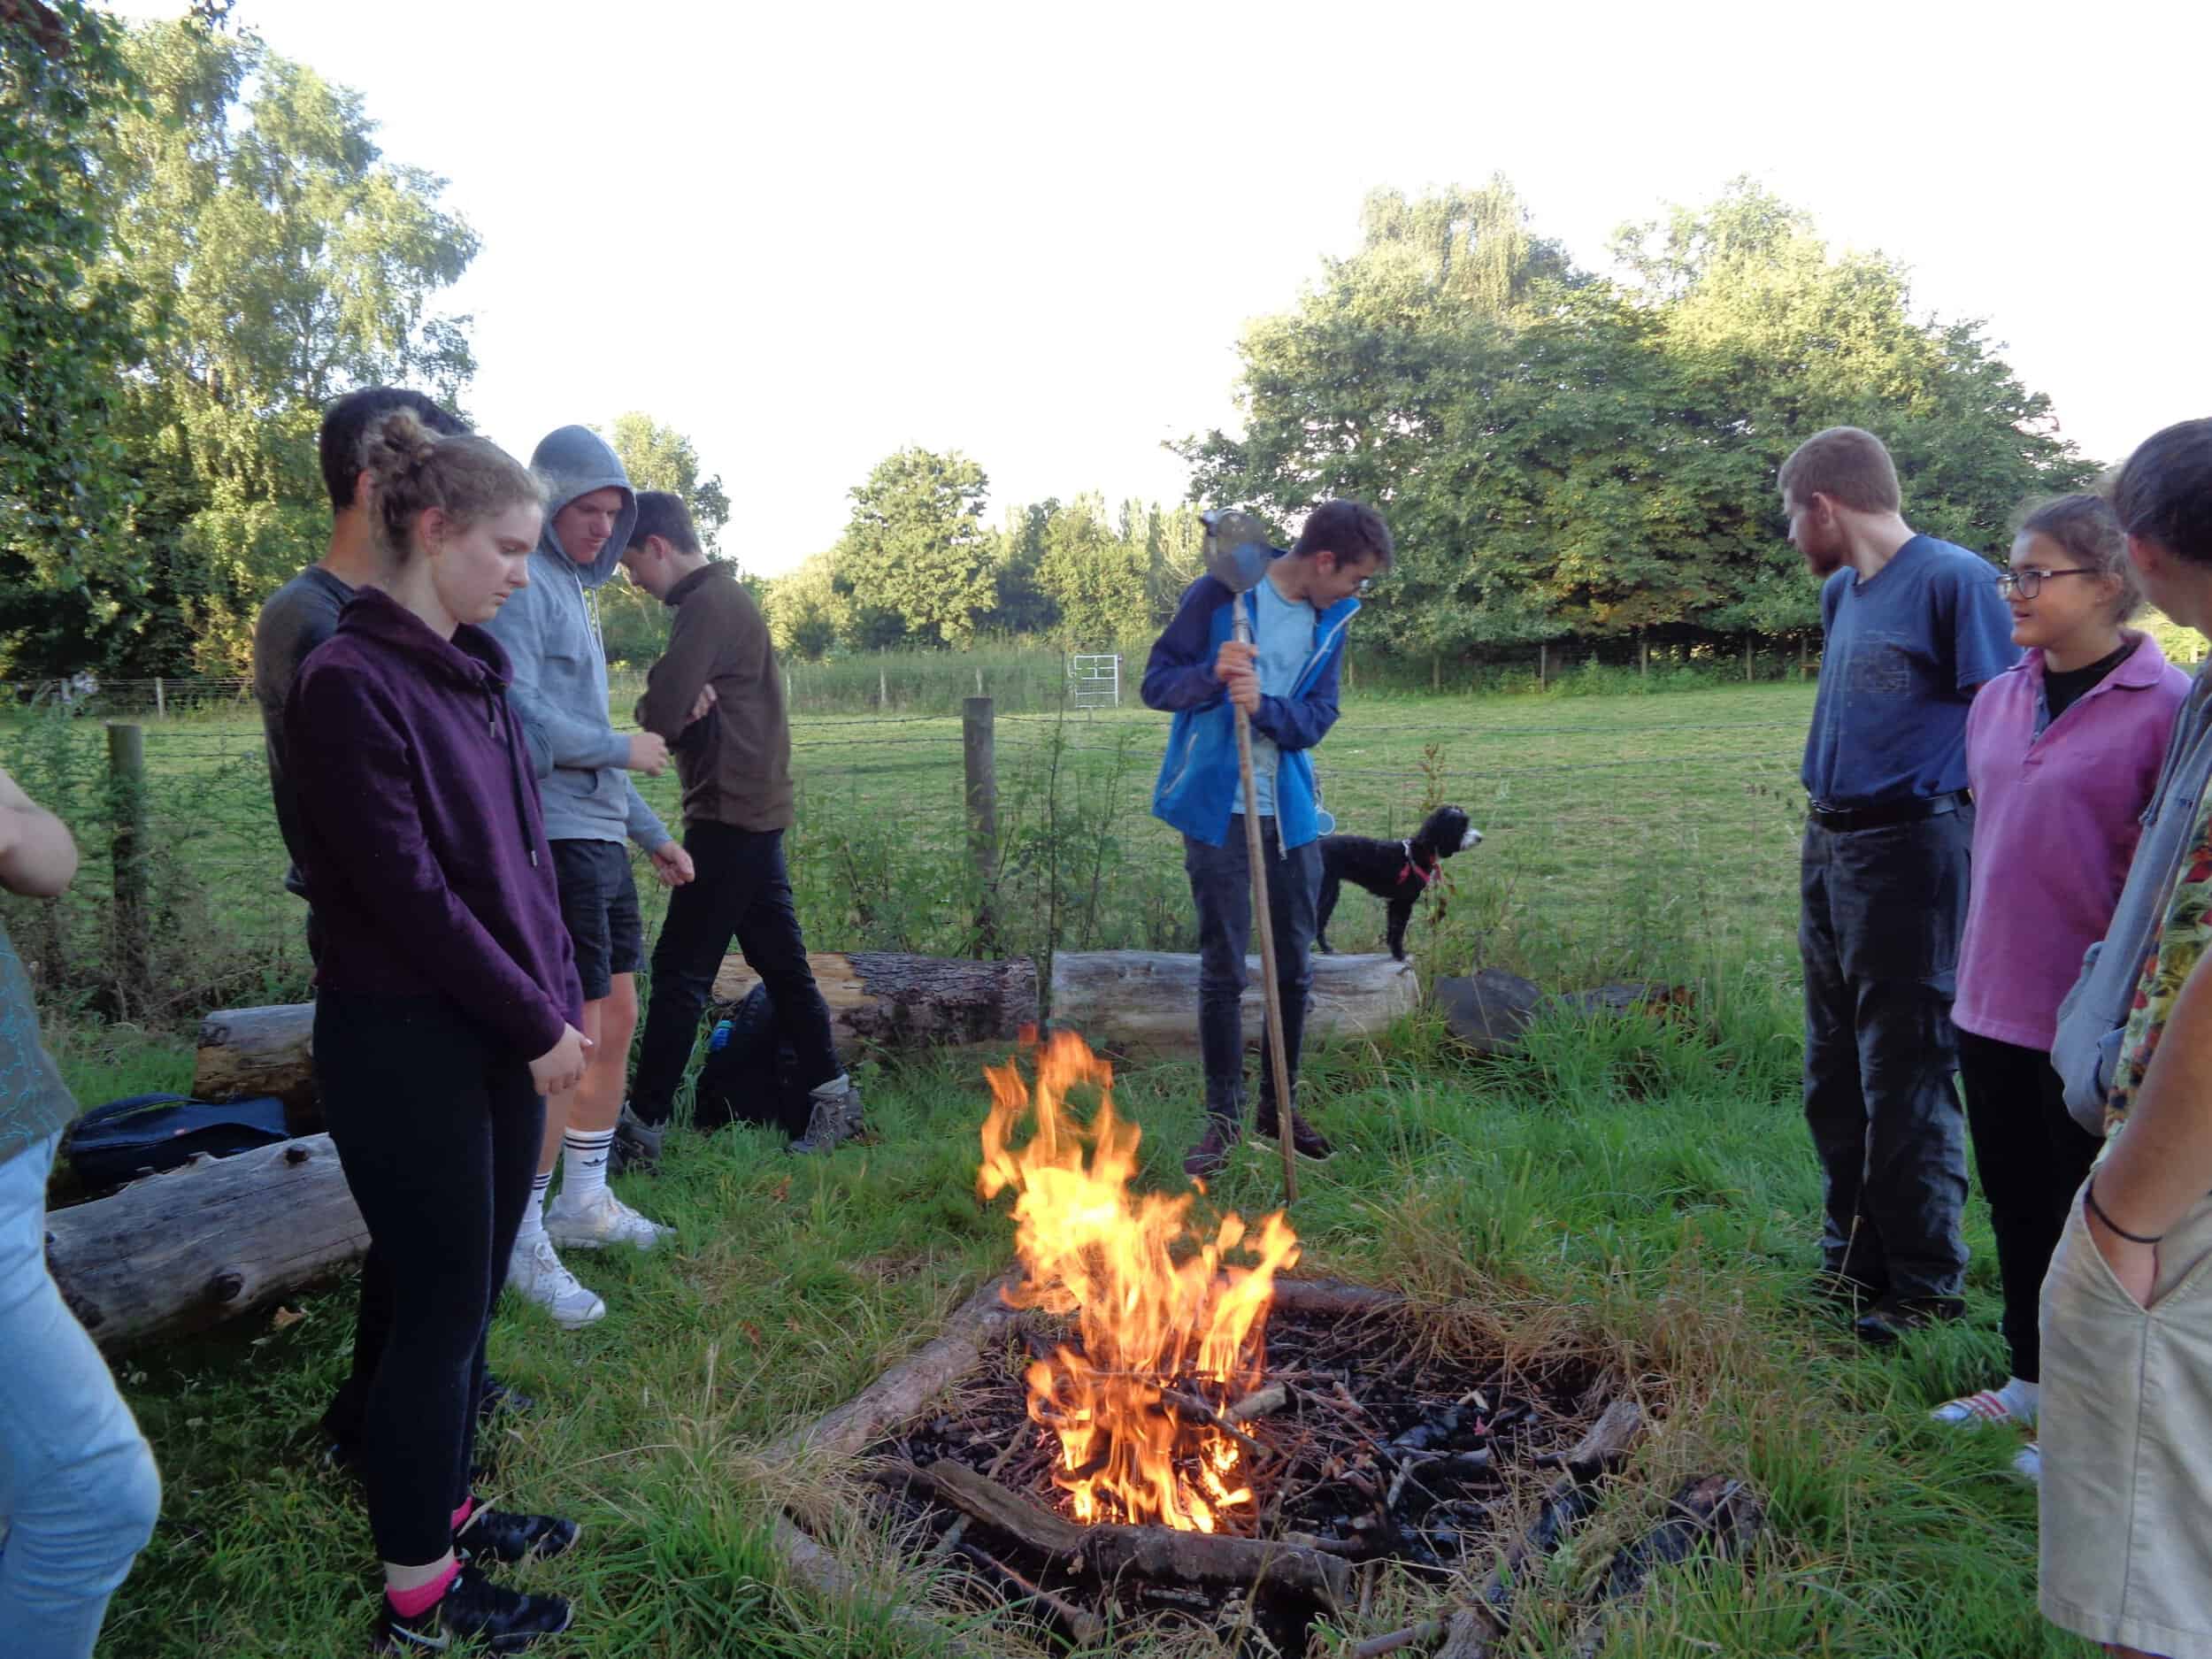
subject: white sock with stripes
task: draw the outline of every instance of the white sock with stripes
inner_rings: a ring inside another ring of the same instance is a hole
[[[584,1131],[567,1129],[563,1134],[563,1198],[565,1211],[582,1207],[603,1188],[614,1130]]]
[[[534,1176],[532,1189],[517,1235],[515,1249],[518,1254],[526,1254],[544,1234],[542,1213],[553,1171],[547,1170]]]

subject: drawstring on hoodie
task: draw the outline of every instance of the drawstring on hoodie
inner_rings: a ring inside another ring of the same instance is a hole
[[[515,750],[515,730],[511,718],[503,743],[509,761],[509,774],[519,825],[524,834],[526,853],[534,869],[539,865],[535,839],[531,833],[527,795],[523,784],[522,770]],[[499,717],[501,700],[499,694],[487,685],[488,726],[495,740],[502,736]]]

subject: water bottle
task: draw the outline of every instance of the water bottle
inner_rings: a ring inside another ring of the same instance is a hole
[[[718,1022],[710,1033],[709,1049],[710,1053],[718,1053],[726,1048],[732,1033],[733,1025],[731,1020],[726,1018]]]

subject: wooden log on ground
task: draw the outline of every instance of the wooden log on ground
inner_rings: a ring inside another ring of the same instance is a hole
[[[1248,1586],[1265,1584],[1336,1606],[1350,1587],[1351,1566],[1340,1557],[1279,1541],[1182,1532],[1157,1526],[1078,1525],[1012,1492],[963,1464],[942,1459],[910,1475],[944,1501],[1047,1557],[1075,1562],[1080,1570],[1108,1579],[1128,1572],[1157,1584]]]
[[[809,954],[810,967],[831,1013],[833,1033],[841,1052],[861,1048],[893,1048],[988,1044],[1015,1041],[1039,1019],[1036,964],[1027,957],[980,962],[884,952],[818,953]],[[760,981],[734,951],[726,959],[714,983],[710,1000],[724,1007],[741,1001]]]
[[[304,1287],[361,1256],[369,1239],[328,1136],[319,1135],[216,1159],[200,1157],[184,1168],[144,1179],[106,1198],[49,1213],[48,1262],[66,1302],[99,1344],[111,1349],[150,1337],[173,1335],[228,1319]]]
[[[1179,952],[1058,952],[1052,960],[1051,998],[1053,1025],[1078,1032],[1094,1047],[1110,1052],[1168,1055],[1197,1053],[1198,956]],[[1378,1035],[1419,1003],[1418,979],[1411,964],[1384,955],[1316,955],[1312,957],[1312,982],[1305,1035],[1343,1038]],[[1241,1014],[1247,1043],[1258,1041],[1263,1016],[1257,956],[1248,956]]]
[[[311,1133],[322,1127],[312,1068],[313,1002],[219,1010],[204,1016],[199,1029],[191,1092],[196,1099],[214,1102],[273,1095],[283,1102],[288,1126],[295,1136]]]

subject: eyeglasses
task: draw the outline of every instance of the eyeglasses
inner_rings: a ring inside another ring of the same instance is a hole
[[[2031,599],[2036,597],[2043,582],[2049,578],[2072,574],[2102,574],[2098,571],[2085,567],[2069,567],[2046,572],[2032,568],[1998,572],[1993,579],[2001,593],[2016,593],[2021,598]]]

